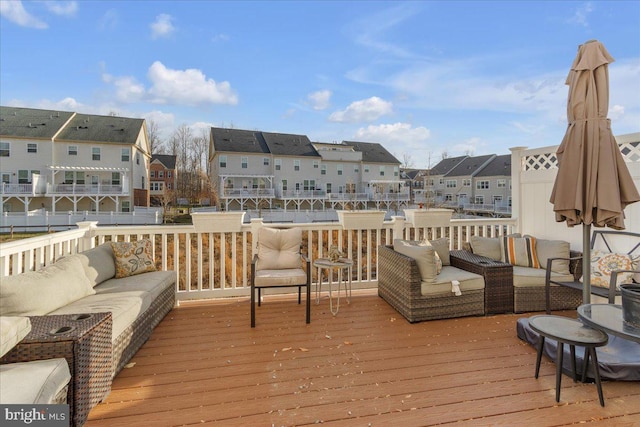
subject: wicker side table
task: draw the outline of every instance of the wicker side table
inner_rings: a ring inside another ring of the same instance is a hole
[[[82,426],[85,422],[90,410],[107,396],[111,387],[112,365],[112,321],[111,312],[103,313],[35,316],[30,318],[32,326],[31,332],[7,354],[1,359],[0,363],[11,363],[64,357],[68,362],[72,378],[69,385],[67,400],[70,406],[70,416],[74,426]]]
[[[513,313],[514,308],[513,266],[511,264],[493,260],[470,252],[465,250],[452,250],[450,254],[452,266],[474,273],[482,275],[485,281],[485,314]]]

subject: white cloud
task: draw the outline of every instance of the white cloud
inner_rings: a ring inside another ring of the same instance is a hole
[[[430,135],[430,130],[422,126],[413,128],[411,124],[398,122],[393,124],[370,125],[365,128],[361,128],[356,132],[355,137],[362,140],[378,142],[380,141],[391,142],[422,143],[429,139]]]
[[[114,9],[108,9],[100,19],[98,23],[98,28],[101,30],[110,30],[115,29],[118,23],[119,19],[118,12]]]
[[[237,105],[239,99],[228,82],[224,81],[219,83],[206,77],[203,72],[197,69],[175,70],[167,68],[161,62],[155,61],[148,70],[148,77],[152,84],[149,94],[152,98],[152,102],[164,104],[173,103],[188,105],[219,104]]]
[[[176,30],[172,23],[173,17],[167,14],[159,14],[154,22],[150,24],[151,34],[152,38],[155,39],[166,37],[168,37]]]
[[[612,120],[616,120],[621,118],[624,114],[625,110],[624,106],[618,105],[614,105],[609,108],[608,117]]]
[[[10,21],[18,25],[25,27],[39,29],[44,29],[48,28],[48,24],[27,12],[23,6],[22,1],[18,0],[2,0],[0,3],[0,15]]]
[[[589,27],[588,17],[589,13],[590,13],[594,10],[594,6],[591,2],[587,2],[582,5],[575,11],[574,15],[567,20],[568,23],[580,25],[585,27]]]
[[[47,1],[43,4],[45,4],[48,10],[57,15],[62,16],[75,16],[78,9],[78,3],[75,1]]]
[[[324,110],[330,107],[330,99],[333,93],[329,90],[323,90],[317,91],[312,93],[307,96],[309,102],[314,110]]]
[[[216,35],[212,38],[212,42],[225,42],[230,40],[230,37],[226,34],[222,33]]]
[[[335,122],[353,122],[372,121],[377,119],[384,115],[389,114],[393,112],[392,103],[375,96],[370,98],[353,102],[344,111],[336,111],[329,116],[329,120]]]

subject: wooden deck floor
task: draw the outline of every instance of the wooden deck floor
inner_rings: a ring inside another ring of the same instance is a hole
[[[554,426],[584,423],[592,425],[640,426],[640,383],[603,381],[606,408],[599,406],[595,384],[573,383],[568,376],[563,378],[560,404],[555,403],[555,365],[544,357],[539,380],[534,379],[535,349],[516,338],[516,320],[523,315],[477,317],[410,324],[372,291],[354,292],[350,306],[343,303],[337,317],[331,316],[326,296],[319,305],[312,304],[312,323],[304,324],[304,304],[299,306],[289,297],[269,297],[257,311],[257,328],[249,328],[249,302],[247,298],[183,303],[166,317],[132,361],[132,367],[124,369],[114,380],[111,394],[90,413],[86,427],[204,425],[237,426],[284,426],[318,424],[337,426],[417,426],[454,424],[458,426]]]

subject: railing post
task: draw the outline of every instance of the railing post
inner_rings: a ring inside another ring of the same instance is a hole
[[[393,239],[404,239],[405,219],[403,216],[392,216],[392,221]]]
[[[252,243],[252,256],[257,253],[257,237],[259,229],[263,227],[263,218],[254,218],[256,219],[251,219],[251,223]]]
[[[87,250],[92,248],[92,241],[95,234],[95,230],[97,227],[98,221],[83,221],[81,222],[77,222],[78,228],[85,231],[84,235],[81,241],[81,251]]]

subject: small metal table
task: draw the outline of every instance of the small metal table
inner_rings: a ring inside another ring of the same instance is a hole
[[[622,338],[640,343],[640,328],[630,323],[624,321],[622,314],[622,306],[609,304],[585,304],[578,307],[577,312],[580,319],[586,324],[594,328],[599,329]]]
[[[333,261],[328,258],[319,258],[313,261],[313,266],[318,269],[318,273],[316,287],[316,304],[319,304],[319,296],[322,279],[322,269],[328,270],[329,291],[330,311],[334,316],[338,314],[340,303],[340,289],[343,281],[342,276],[344,270],[347,270],[348,281],[345,285],[345,296],[349,305],[351,294],[352,271],[353,261],[346,258],[340,258],[336,261]],[[333,270],[338,270],[338,281],[337,298],[335,311],[333,305],[332,291],[333,277]]]
[[[599,371],[599,367],[595,348],[606,345],[608,341],[608,335],[599,329],[593,329],[576,320],[560,316],[548,315],[539,315],[529,318],[529,324],[532,330],[538,333],[540,337],[536,363],[535,378],[538,379],[545,338],[549,338],[557,341],[556,370],[556,402],[559,402],[564,350],[564,344],[570,344],[571,362],[574,383],[576,379],[576,370],[575,345],[585,347],[585,351],[582,376],[582,381],[586,381],[586,374],[590,356],[594,365],[595,378],[600,404],[604,407],[604,402]]]

